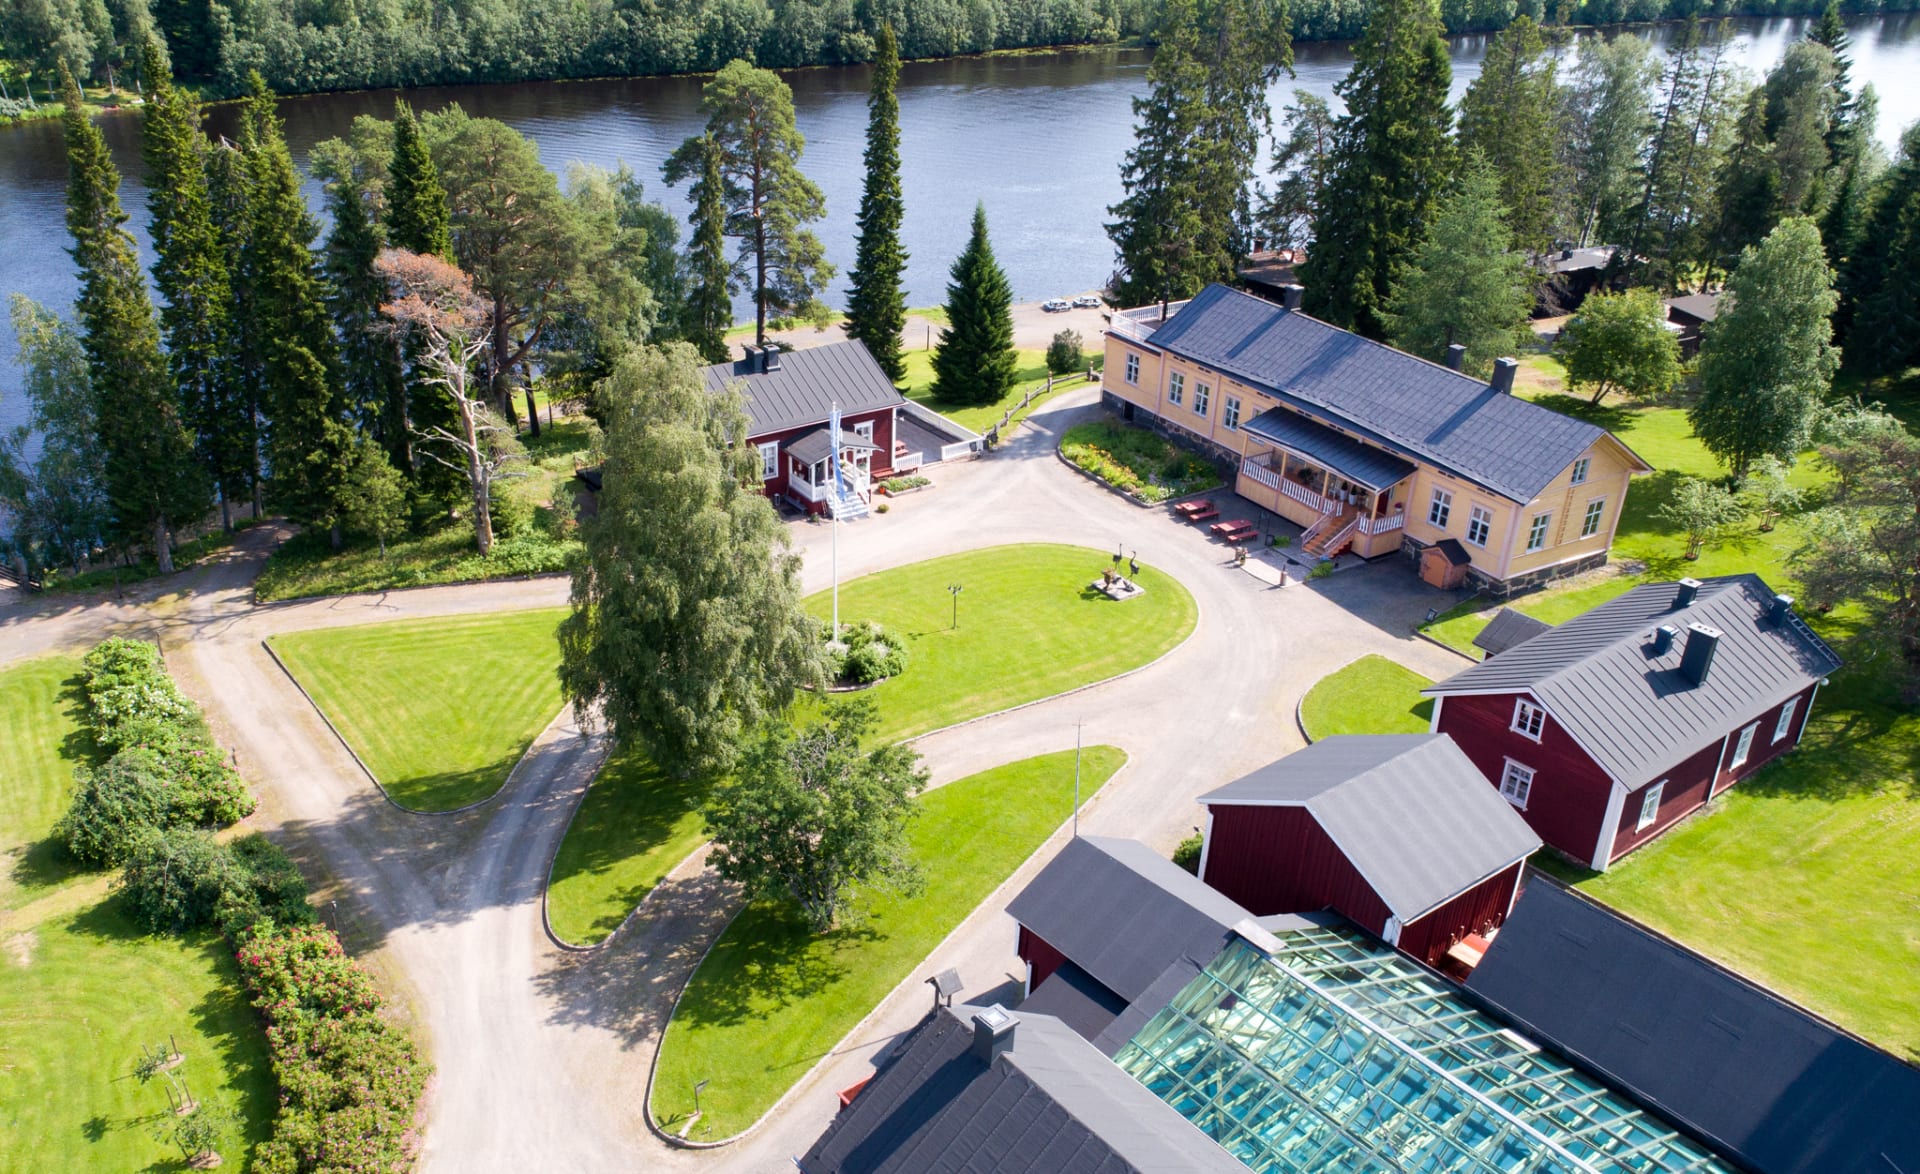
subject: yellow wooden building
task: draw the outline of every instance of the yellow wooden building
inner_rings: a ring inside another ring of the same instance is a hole
[[[1103,399],[1125,418],[1175,435],[1234,462],[1236,494],[1303,527],[1303,550],[1327,558],[1349,550],[1369,559],[1401,551],[1414,558],[1438,545],[1472,584],[1498,596],[1604,564],[1632,478],[1652,468],[1609,432],[1512,395],[1513,360],[1500,360],[1490,383],[1325,324],[1299,311],[1297,286],[1281,305],[1216,284],[1187,302],[1116,312],[1106,336]]]

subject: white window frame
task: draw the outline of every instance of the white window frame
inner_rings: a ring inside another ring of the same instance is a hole
[[[1525,549],[1530,552],[1544,549],[1552,515],[1551,510],[1536,515],[1531,519],[1526,547]]]
[[[1577,485],[1585,483],[1588,479],[1590,467],[1590,458],[1584,457],[1578,459],[1573,463],[1570,484]]]
[[[1476,503],[1470,509],[1469,523],[1466,529],[1465,541],[1475,546],[1484,548],[1488,541],[1494,516],[1492,512],[1485,507]],[[1479,537],[1475,537],[1477,526]]]
[[[871,443],[874,437],[874,421],[864,421],[854,424],[853,431],[856,436]]]
[[[763,482],[772,480],[779,475],[779,444],[776,440],[771,442],[763,442],[757,445],[761,459],[761,478]]]
[[[1542,739],[1546,714],[1544,708],[1533,704],[1524,698],[1518,698],[1510,725],[1510,730],[1538,744]]]
[[[1784,704],[1777,720],[1772,737],[1772,743],[1778,743],[1791,733],[1793,721],[1797,713],[1798,705],[1800,700],[1798,696],[1790,697]]]
[[[1733,759],[1727,768],[1736,771],[1748,761],[1759,723],[1755,722],[1748,725],[1740,731],[1736,742]]]
[[[1241,413],[1241,402],[1238,397],[1229,395],[1224,398],[1223,413],[1222,421],[1225,429],[1237,432]]]
[[[1526,810],[1536,775],[1536,770],[1511,758],[1506,758],[1499,786],[1500,793],[1507,801],[1520,810]]]
[[[1442,531],[1446,530],[1450,519],[1453,494],[1443,488],[1435,487],[1432,491],[1427,519],[1428,524]]]
[[[1182,404],[1184,400],[1185,384],[1185,377],[1183,372],[1171,372],[1168,377],[1168,385],[1167,398],[1170,403],[1177,405]]]
[[[1133,353],[1128,353],[1125,357],[1125,364],[1124,375],[1125,381],[1129,384],[1137,386],[1139,381],[1140,361],[1140,355]]]
[[[1641,808],[1636,824],[1636,832],[1645,831],[1657,821],[1659,808],[1667,780],[1663,779],[1647,788],[1643,793]]]
[[[1599,533],[1604,516],[1605,498],[1597,498],[1590,500],[1587,504],[1583,519],[1581,531],[1581,537],[1590,537]]]
[[[1195,414],[1203,417],[1207,415],[1209,406],[1211,389],[1209,385],[1202,383],[1196,383],[1193,396],[1192,409]]]

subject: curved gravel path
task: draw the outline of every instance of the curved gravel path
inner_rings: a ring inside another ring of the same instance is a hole
[[[556,718],[494,801],[455,816],[412,817],[385,804],[261,644],[276,632],[404,618],[564,605],[567,581],[553,578],[255,606],[247,584],[284,529],[250,529],[224,558],[167,582],[166,595],[86,602],[29,600],[0,605],[0,664],[131,630],[159,638],[183,687],[201,702],[263,801],[257,820],[334,883],[318,895],[348,939],[413,1015],[437,1065],[422,1171],[788,1170],[833,1114],[833,1092],[865,1076],[874,1055],[925,1012],[924,974],[956,965],[972,998],[1019,987],[1006,898],[1058,849],[1059,835],[985,903],[745,1140],[719,1151],[678,1151],[652,1137],[642,1117],[648,1066],[677,992],[736,906],[736,894],[694,855],[662,883],[645,918],[635,919],[603,949],[580,955],[555,948],[541,929],[541,884],[566,822],[605,752],[604,739]],[[1085,831],[1136,836],[1168,849],[1202,818],[1193,797],[1302,744],[1289,715],[1301,693],[1323,674],[1370,650],[1437,677],[1460,667],[1453,655],[1407,634],[1435,597],[1398,565],[1372,565],[1278,591],[1236,569],[1203,531],[1130,504],[1070,472],[1052,456],[1059,432],[1094,408],[1095,388],[1060,395],[992,458],[936,470],[937,489],[896,500],[889,513],[842,529],[839,558],[842,580],[955,551],[1030,540],[1138,550],[1142,561],[1179,578],[1199,604],[1199,626],[1187,643],[1145,672],[919,740],[938,781],[1073,745],[1078,721],[1088,742],[1121,745],[1131,760],[1081,816]],[[828,585],[827,528],[802,524],[792,528],[809,592]]]

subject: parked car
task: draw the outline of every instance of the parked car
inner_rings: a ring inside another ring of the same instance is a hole
[[[1041,305],[1044,312],[1064,312],[1073,308],[1068,300],[1061,298],[1055,298],[1046,301]]]
[[[1072,305],[1076,308],[1100,308],[1103,303],[1101,297],[1095,294],[1084,294],[1073,299]]]

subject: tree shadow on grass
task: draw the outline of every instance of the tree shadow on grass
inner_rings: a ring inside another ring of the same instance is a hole
[[[792,1004],[814,998],[849,976],[849,956],[858,953],[860,947],[881,939],[881,934],[864,923],[842,927],[820,936],[811,932],[796,908],[785,902],[757,901],[743,911],[711,949],[675,1014],[695,1027],[732,1026],[771,1015]]]
[[[14,859],[8,874],[14,885],[21,889],[52,888],[88,871],[85,866],[68,853],[64,843],[54,836],[49,836],[10,853]]]
[[[390,781],[382,779],[382,784],[394,801],[404,807],[421,812],[446,812],[483,801],[497,793],[522,755],[517,752],[495,762],[470,769],[408,776]]]
[[[705,776],[674,777],[658,769],[637,746],[617,751],[596,778],[571,823],[552,871],[555,886],[576,877],[605,873],[625,863],[662,849],[675,838],[678,825],[699,808],[712,788],[712,780]],[[586,941],[597,941],[619,928],[633,909],[655,888],[660,877],[680,862],[676,859],[658,860],[658,875],[651,869],[635,883],[615,889],[607,897],[604,910],[587,927]]]
[[[1844,696],[1827,705],[1816,702],[1800,745],[1740,784],[1740,792],[1753,798],[1815,799],[1834,802],[1885,792],[1907,801],[1920,800],[1920,738],[1915,738],[1916,728],[1896,707],[1870,702],[1848,705]],[[1845,683],[1830,694],[1850,692]]]
[[[1564,394],[1552,394],[1535,398],[1532,402],[1561,414],[1590,423],[1614,433],[1628,429],[1638,414],[1638,408],[1622,403],[1604,403],[1596,406],[1586,399]]]

